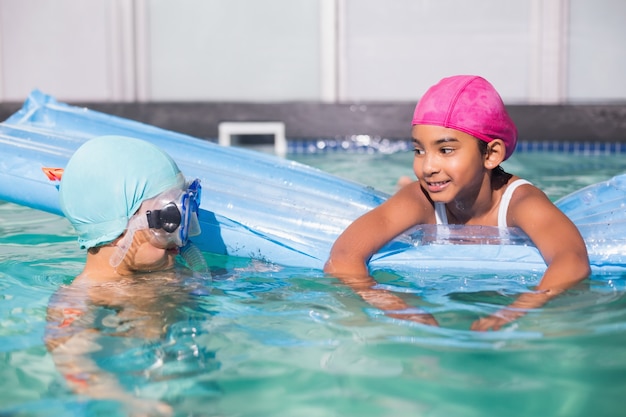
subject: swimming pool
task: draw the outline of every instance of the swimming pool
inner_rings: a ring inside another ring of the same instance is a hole
[[[282,268],[245,259],[207,256],[215,274],[212,284],[194,276],[172,281],[167,275],[125,283],[113,305],[97,304],[92,327],[100,329],[97,340],[85,339],[86,344],[97,342],[101,349],[88,354],[101,370],[103,378],[113,377],[121,388],[143,398],[165,400],[182,416],[384,416],[407,415],[432,416],[621,416],[626,385],[626,278],[620,275],[598,275],[499,332],[474,333],[467,330],[474,318],[491,313],[538,280],[538,276],[473,274],[463,275],[426,273],[419,276],[377,275],[380,284],[434,313],[442,327],[434,328],[385,318],[345,287],[317,271],[299,268]],[[70,225],[59,217],[7,203],[0,205],[0,415],[69,416],[124,415],[119,401],[90,400],[69,392],[42,340],[46,329],[46,309],[51,296],[81,271],[84,254],[78,249]],[[520,152],[505,163],[507,169],[528,179],[545,190],[552,200],[626,170],[623,154],[583,154]],[[386,153],[293,154],[289,157],[392,193],[400,175],[411,175],[411,152]],[[123,309],[143,314],[121,318]],[[159,338],[147,337],[155,331]]]

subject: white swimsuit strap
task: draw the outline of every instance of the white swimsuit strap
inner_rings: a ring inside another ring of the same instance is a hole
[[[498,213],[498,227],[503,228],[507,227],[507,217],[508,207],[513,194],[517,187],[527,184],[532,184],[528,181],[523,179],[518,179],[510,184],[505,191],[500,202]],[[436,224],[441,225],[447,225],[448,223],[446,208],[445,204],[440,202],[435,202],[435,208]]]
[[[436,224],[439,225],[448,225],[448,222],[446,208],[445,203],[437,202],[435,202],[435,208]]]
[[[519,186],[527,184],[532,184],[528,181],[523,179],[518,179],[509,184],[507,188],[503,194],[500,203],[498,213],[498,227],[503,228],[507,227],[507,216],[508,208],[511,199],[514,192]]]

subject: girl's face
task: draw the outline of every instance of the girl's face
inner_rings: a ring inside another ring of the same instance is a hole
[[[430,125],[414,125],[412,131],[415,155],[413,165],[414,172],[423,187],[433,201],[438,202],[448,203],[454,200],[461,201],[465,198],[475,198],[486,178],[485,155],[480,150],[476,138],[463,132],[453,129]]]

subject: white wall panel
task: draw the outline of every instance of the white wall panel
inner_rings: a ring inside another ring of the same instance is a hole
[[[569,32],[569,67],[568,98],[574,102],[593,102],[606,100],[626,102],[626,0],[571,0],[570,6],[571,14]]]
[[[125,2],[109,0],[1,0],[0,5],[1,72],[2,76],[1,100],[6,101],[22,101],[34,87],[66,100],[123,100],[134,94],[132,79],[125,78],[134,70],[123,61],[133,57],[132,42],[124,38],[129,29],[119,5]]]
[[[179,0],[175,2],[167,0],[154,0],[149,3],[151,90],[150,97],[154,100],[200,100],[225,101],[296,100],[317,100],[321,99],[320,70],[319,2],[315,0],[269,0],[259,1],[237,0]]]
[[[480,74],[491,80],[508,103],[548,103],[626,101],[626,53],[623,46],[626,35],[626,2],[619,0],[526,0],[511,2],[494,0],[67,0],[0,0],[0,101],[22,101],[34,87],[67,101],[345,101],[415,101],[431,85],[444,76],[462,73]]]
[[[431,85],[445,76],[456,74],[481,74],[495,85],[504,97],[514,101],[524,101],[528,96],[530,39],[528,1],[505,2],[498,0],[478,0],[466,1],[444,0],[394,0],[390,1],[370,0],[346,0],[345,30],[346,36],[344,49],[347,55],[345,72],[342,77],[344,87],[342,93],[346,100],[416,100]]]

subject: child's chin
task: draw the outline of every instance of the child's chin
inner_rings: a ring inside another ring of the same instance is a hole
[[[146,272],[150,272],[163,271],[167,270],[172,269],[175,263],[176,253],[172,253],[166,252],[164,257],[158,260],[140,265],[137,266],[137,271]]]

